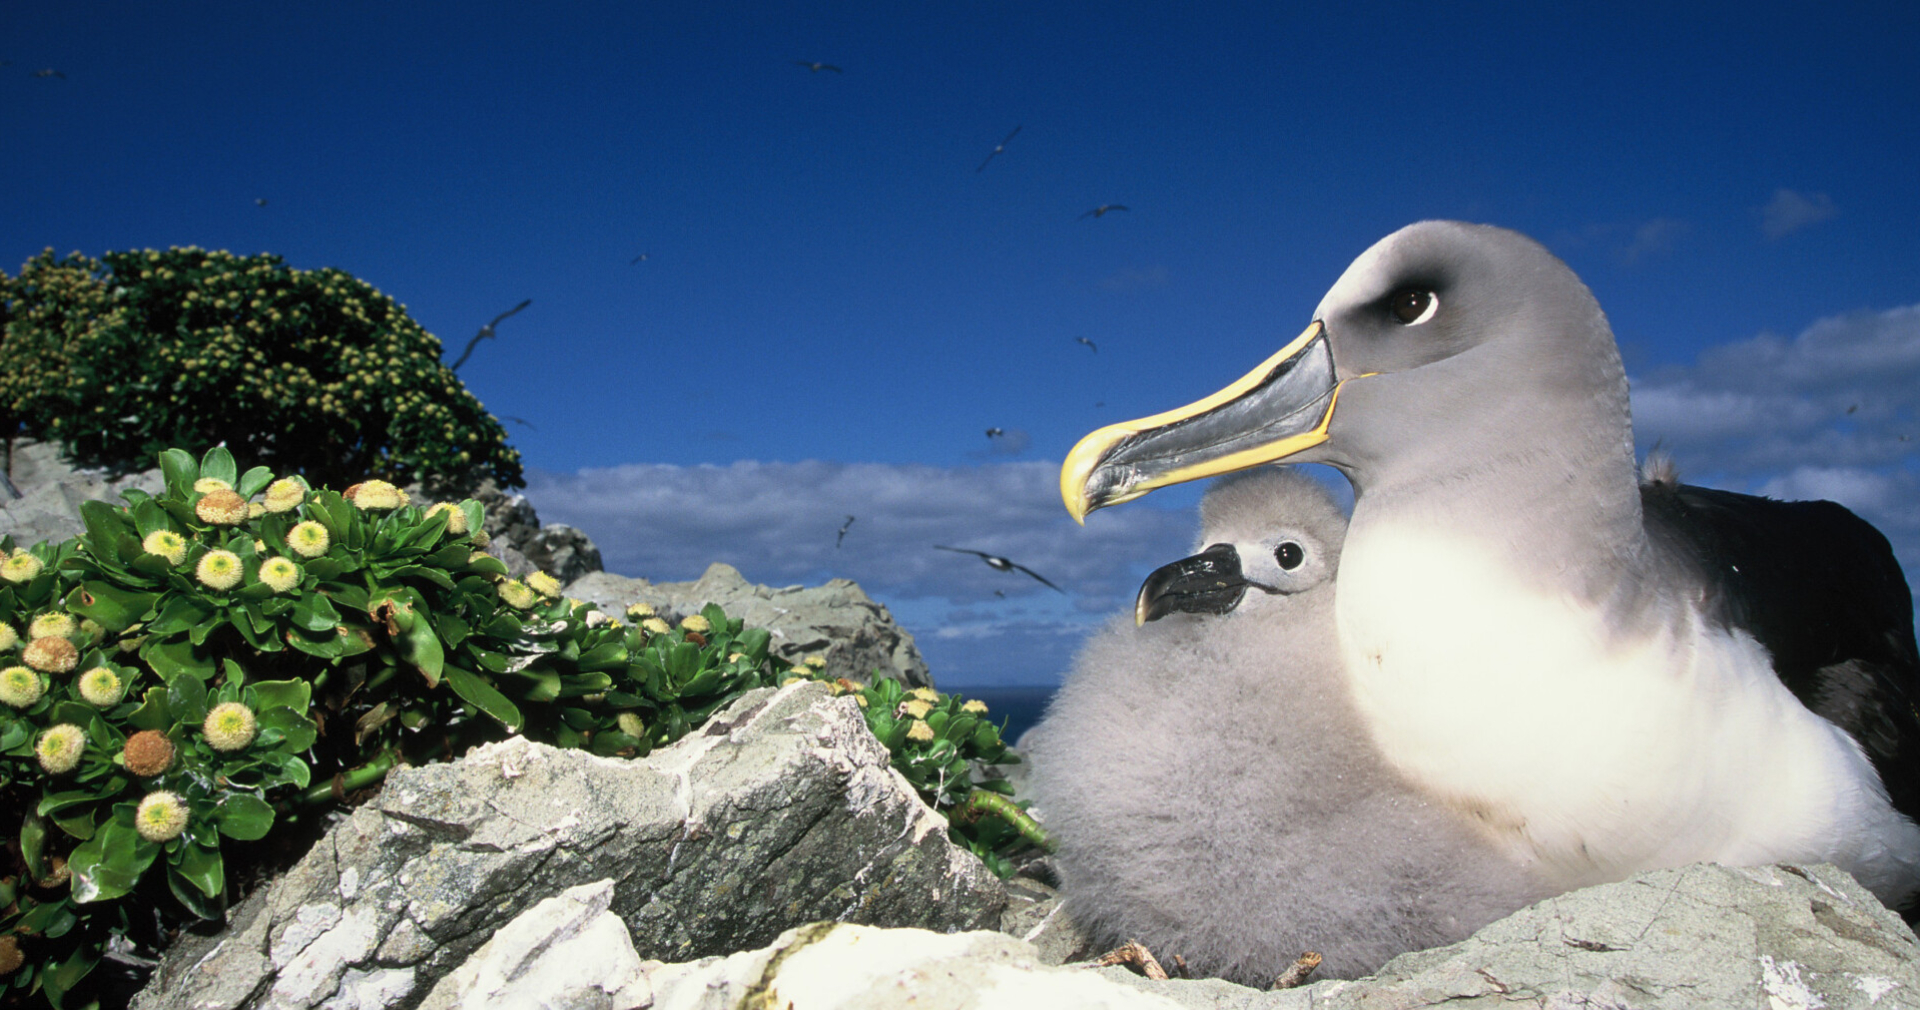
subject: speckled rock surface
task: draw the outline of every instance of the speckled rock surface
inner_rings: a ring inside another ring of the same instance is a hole
[[[1675,1010],[1699,1008],[1758,1008],[1762,1010],[1912,1010],[1920,1007],[1920,948],[1911,929],[1843,871],[1829,865],[1738,868],[1702,864],[1642,874],[1628,881],[1578,890],[1539,903],[1486,927],[1459,944],[1395,957],[1375,976],[1270,993],[1217,983],[1150,982],[1114,969],[1100,969],[1119,981],[1206,1010],[1412,1010],[1425,1007],[1566,1010]]]
[[[791,662],[815,653],[825,657],[827,674],[868,684],[877,668],[881,674],[899,678],[909,687],[932,686],[932,679],[910,633],[895,623],[889,611],[851,581],[836,578],[818,587],[787,586],[778,588],[750,583],[730,565],[715,563],[696,582],[658,583],[600,572],[585,576],[565,587],[567,595],[595,603],[604,611],[619,615],[633,602],[646,602],[657,609],[682,616],[698,612],[707,603],[716,603],[731,617],[744,620],[747,626],[767,629],[773,635],[772,651]]]
[[[515,739],[477,749],[460,761],[395,771],[381,794],[342,822],[284,877],[239,905],[222,936],[178,942],[135,1006],[179,1008],[416,1006],[436,984],[523,910],[572,886],[613,880],[609,909],[627,925],[640,957],[675,962],[763,946],[795,924],[828,920],[954,930],[996,925],[1007,900],[1002,885],[979,861],[947,840],[945,820],[923,804],[872,737],[851,698],[834,698],[823,684],[751,692],[685,739],[640,761],[610,760]]]
[[[47,540],[64,540],[85,531],[78,509],[85,500],[102,500],[121,505],[120,491],[131,488],[158,494],[165,483],[158,468],[129,474],[113,474],[97,469],[77,470],[61,459],[58,444],[16,438],[10,446],[7,472],[11,486],[23,496],[15,499],[5,486],[0,484],[0,534],[13,536],[17,546],[24,547]]]

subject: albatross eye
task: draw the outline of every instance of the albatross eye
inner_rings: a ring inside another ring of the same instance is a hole
[[[1300,544],[1292,541],[1281,542],[1275,550],[1275,556],[1278,563],[1283,570],[1291,571],[1299,566],[1304,560],[1304,551]]]
[[[1404,288],[1394,292],[1387,300],[1387,307],[1395,319],[1402,325],[1417,325],[1431,318],[1438,306],[1438,298],[1432,291],[1418,288]]]

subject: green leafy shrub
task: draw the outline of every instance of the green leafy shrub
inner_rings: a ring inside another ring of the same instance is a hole
[[[523,484],[520,460],[499,423],[440,361],[441,343],[373,287],[337,269],[294,270],[272,255],[242,257],[192,248],[55,258],[50,250],[28,261],[17,279],[0,275],[0,430],[60,441],[75,459],[109,466],[149,460],[168,447],[226,445],[241,458],[337,487],[367,477],[471,488],[486,476],[507,488]]]
[[[769,656],[770,636],[710,606],[674,626],[638,607],[630,625],[563,596],[550,575],[514,581],[485,547],[478,502],[417,507],[388,482],[367,481],[335,493],[255,467],[242,474],[223,447],[197,460],[177,449],[162,453],[163,493],[124,492],[125,505],[85,502],[81,537],[22,549],[0,537],[0,837],[15,840],[0,847],[0,1006],[39,996],[58,1009],[76,997],[113,942],[153,953],[185,922],[222,915],[240,882],[292,859],[321,826],[320,812],[355,798],[398,764],[443,760],[510,733],[606,755],[640,756],[674,741],[747,690],[816,674]],[[1012,760],[980,705],[884,681],[857,690],[869,722],[912,783],[955,824],[954,835],[1004,874],[1024,818],[991,765]]]

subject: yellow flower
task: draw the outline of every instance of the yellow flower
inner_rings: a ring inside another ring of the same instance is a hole
[[[78,765],[86,747],[86,736],[81,727],[71,723],[61,723],[43,732],[36,743],[35,749],[40,765],[51,775],[61,775],[71,771]]]
[[[404,492],[389,482],[378,480],[370,480],[349,487],[343,495],[357,507],[364,510],[388,510],[408,505],[408,498]]]
[[[429,518],[438,513],[443,512],[448,513],[445,530],[448,534],[456,536],[467,534],[469,530],[469,525],[465,512],[459,507],[451,503],[441,502],[430,507],[425,514]]]
[[[823,669],[827,665],[827,661],[823,655],[816,653],[804,657],[803,662],[806,666],[810,667],[816,670]]]
[[[0,670],[0,701],[14,708],[25,708],[35,703],[45,694],[46,682],[39,673],[25,666],[16,665]]]
[[[525,584],[543,597],[550,599],[558,598],[561,593],[561,586],[555,577],[543,571],[535,571],[525,578]]]
[[[76,623],[70,615],[57,612],[49,612],[37,616],[31,621],[29,629],[29,639],[36,639],[48,637],[70,637],[77,629]]]
[[[233,490],[213,490],[203,495],[195,504],[195,514],[202,521],[217,525],[238,525],[248,518],[248,503]]]
[[[196,578],[202,583],[216,590],[227,590],[238,584],[242,577],[242,565],[237,555],[227,550],[213,550],[202,556],[196,567]]]
[[[289,548],[304,558],[315,558],[325,553],[330,545],[330,535],[325,526],[316,521],[308,520],[295,525],[289,532],[286,539]]]
[[[19,635],[10,623],[0,622],[0,651],[5,651],[13,648],[19,643]]]
[[[935,739],[935,733],[929,724],[919,719],[914,719],[910,725],[907,735],[907,740],[919,742],[927,742]]]
[[[908,696],[931,702],[936,702],[940,699],[938,693],[932,687],[919,687],[907,692]]]
[[[156,530],[145,537],[142,542],[142,549],[148,553],[163,557],[172,565],[177,565],[183,562],[186,554],[187,546],[185,539],[177,533],[169,530]]]
[[[299,480],[289,477],[274,481],[267,489],[263,505],[267,512],[276,513],[288,512],[299,506],[304,500],[307,489]]]
[[[188,812],[184,801],[177,794],[167,791],[157,791],[147,795],[139,804],[135,813],[136,829],[142,838],[152,842],[163,843],[176,838],[183,833],[188,821]]]
[[[196,493],[205,494],[216,491],[225,490],[229,491],[233,490],[232,485],[223,480],[210,477],[203,477],[196,480],[192,487]]]
[[[638,621],[655,615],[656,611],[651,605],[644,602],[635,602],[626,608],[626,615],[631,619]]]
[[[925,718],[932,708],[931,703],[916,697],[903,702],[900,706],[900,711],[917,720]]]
[[[0,577],[12,583],[24,583],[30,581],[41,573],[44,567],[40,559],[24,550],[17,550],[0,565]]]
[[[507,580],[497,586],[497,592],[501,599],[511,607],[522,610],[531,608],[537,601],[535,594],[530,588],[518,580]]]
[[[961,707],[961,711],[976,714],[985,714],[988,710],[988,706],[984,702],[977,699],[967,700]]]
[[[711,630],[711,623],[703,615],[695,614],[682,619],[680,626],[688,631],[705,634]]]
[[[126,683],[112,670],[102,665],[91,669],[82,674],[78,680],[79,691],[84,699],[97,707],[109,707],[121,701],[126,694]]]
[[[646,727],[643,721],[635,712],[620,712],[615,719],[619,731],[627,735],[638,739],[644,737]]]
[[[79,654],[75,646],[65,638],[47,637],[32,640],[23,651],[22,657],[28,666],[45,673],[68,673],[77,665]]]
[[[671,632],[671,627],[662,619],[658,617],[649,617],[642,622],[641,627],[653,634],[666,634]]]
[[[172,766],[176,753],[176,748],[170,739],[160,731],[148,729],[138,732],[129,737],[123,748],[123,760],[128,770],[137,777],[149,778],[162,774]]]
[[[248,509],[248,518],[258,518],[267,512],[265,505],[259,502],[249,502],[247,507]]]
[[[259,579],[276,593],[286,592],[299,584],[302,573],[299,565],[287,558],[275,556],[260,564]]]
[[[202,729],[209,745],[216,750],[228,752],[241,750],[248,746],[256,736],[257,722],[254,712],[245,705],[238,702],[227,702],[216,706],[210,711],[203,724]]]

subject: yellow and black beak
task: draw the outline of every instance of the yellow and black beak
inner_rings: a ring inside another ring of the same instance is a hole
[[[1144,418],[1103,427],[1084,437],[1067,456],[1060,476],[1065,506],[1078,522],[1093,510],[1134,499],[1156,488],[1275,462],[1326,441],[1340,387],[1324,325],[1317,320],[1294,340],[1235,383],[1193,404]]]

